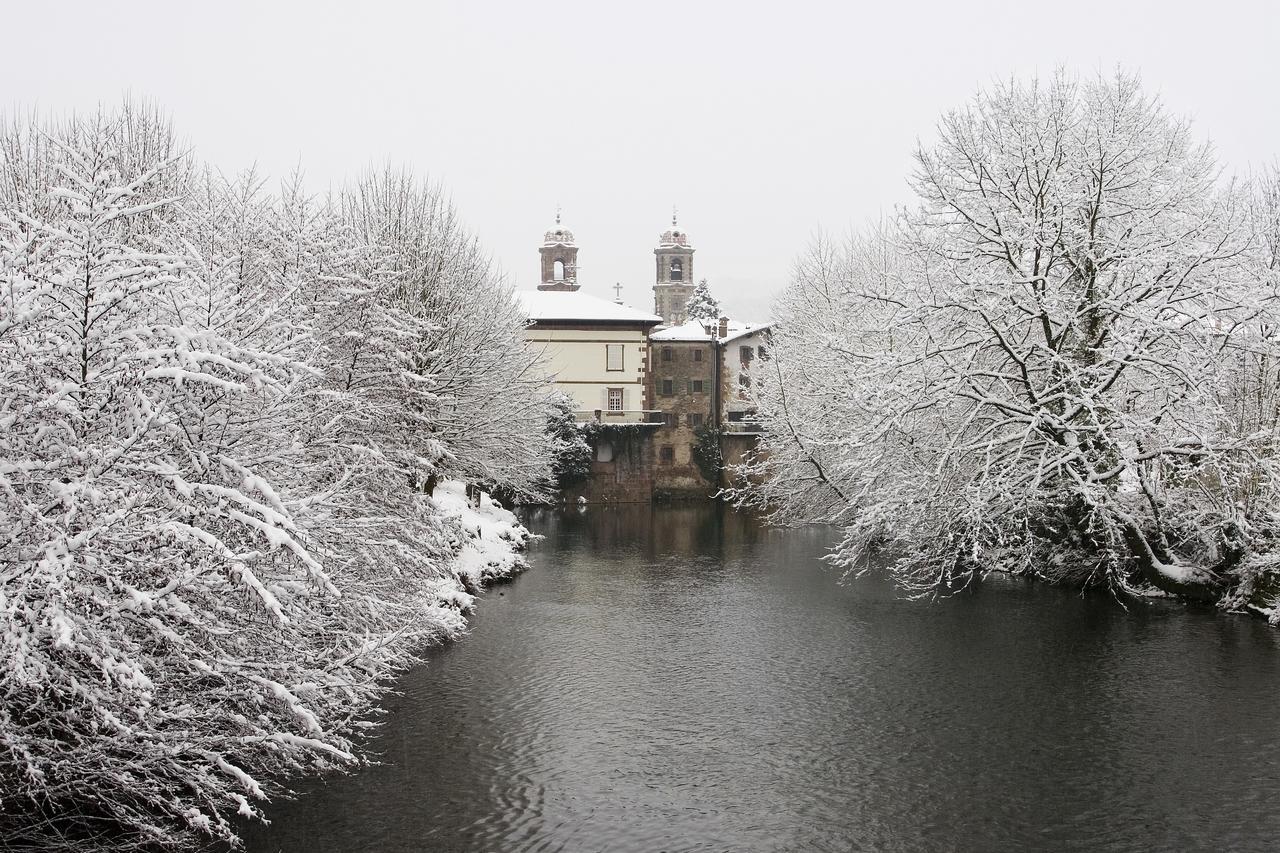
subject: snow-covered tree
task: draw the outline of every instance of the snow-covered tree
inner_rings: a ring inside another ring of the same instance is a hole
[[[543,435],[552,387],[537,368],[538,358],[522,339],[526,320],[512,296],[512,289],[495,276],[491,261],[461,224],[456,212],[439,187],[422,183],[407,171],[388,167],[365,175],[340,195],[341,218],[361,242],[378,252],[377,274],[390,277],[393,306],[421,325],[421,338],[404,351],[411,357],[404,376],[421,384],[421,394],[412,409],[417,440],[437,443],[419,456],[426,459],[446,448],[432,464],[443,474],[459,476],[517,492],[532,492],[549,478],[550,439],[530,440]]]
[[[768,481],[743,499],[773,507],[781,519],[837,519],[847,531],[833,559],[852,568],[879,546],[896,555],[892,569],[909,590],[929,592],[966,582],[975,572],[1002,567],[1130,591],[1144,588],[1236,605],[1270,564],[1269,543],[1276,532],[1275,425],[1227,418],[1241,359],[1275,359],[1273,291],[1264,281],[1253,220],[1239,187],[1222,183],[1210,150],[1126,75],[1082,82],[1060,73],[1048,81],[1001,85],[941,120],[938,143],[919,150],[913,184],[922,204],[879,233],[839,246],[821,243],[803,260],[783,301],[772,363],[756,389],[767,437],[752,472]]]
[[[561,489],[574,485],[584,480],[590,475],[593,452],[576,420],[577,403],[569,394],[557,393],[551,398],[551,407],[547,428],[554,447],[552,470],[553,481],[550,488]]]
[[[488,339],[519,353],[519,326],[502,325],[490,336],[441,336],[445,324],[409,299],[388,242],[370,241],[342,217],[340,205],[307,197],[296,180],[272,197],[252,172],[230,181],[194,161],[156,110],[129,105],[57,124],[12,123],[0,135],[0,654],[7,663],[0,691],[0,834],[6,845],[72,850],[193,847],[211,837],[234,840],[233,815],[259,816],[262,801],[291,773],[320,771],[357,762],[355,743],[386,680],[426,642],[461,631],[469,586],[487,570],[461,554],[477,531],[465,529],[454,506],[423,491],[426,477],[501,464],[500,449],[472,446],[466,430],[434,428],[477,400],[464,397],[421,364],[489,364]],[[516,483],[547,469],[546,412],[531,378],[527,436],[520,419],[475,433],[481,441],[510,439]],[[471,275],[478,302],[498,308],[511,300],[493,280]],[[452,252],[448,234],[417,237],[423,255]],[[439,289],[461,288],[467,270],[439,265]]]
[[[721,310],[718,302],[712,295],[706,278],[702,278],[697,284],[691,293],[686,306],[685,315],[691,320],[716,321],[721,315]]]

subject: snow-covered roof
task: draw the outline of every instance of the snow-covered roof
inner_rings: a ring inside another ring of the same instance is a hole
[[[578,291],[557,291],[523,290],[515,292],[514,296],[523,309],[527,318],[533,321],[577,321],[655,325],[661,322],[661,317],[621,304],[603,299]]]
[[[651,333],[650,339],[654,341],[681,342],[709,342],[717,337],[719,321],[689,320],[682,324]],[[721,341],[726,342],[770,328],[774,323],[754,323],[732,320],[728,321],[728,334]]]

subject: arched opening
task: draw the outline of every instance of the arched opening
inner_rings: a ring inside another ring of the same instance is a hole
[[[565,265],[564,261],[560,259],[556,259],[553,264],[553,280],[557,282],[561,282],[565,280]]]
[[[683,264],[681,258],[674,258],[670,260],[669,281],[683,281]]]

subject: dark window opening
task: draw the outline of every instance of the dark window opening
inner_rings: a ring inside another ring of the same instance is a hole
[[[668,362],[672,361],[672,357],[673,353],[671,347],[662,347],[661,352],[661,360],[664,362]]]
[[[672,396],[674,392],[673,387],[673,380],[669,379],[663,379],[661,382],[661,392],[662,396]]]
[[[704,384],[703,380],[691,380],[691,392],[699,394],[704,392]]]
[[[674,461],[674,446],[661,446],[659,453],[659,459],[662,464],[672,464]]]
[[[744,363],[748,363],[752,361],[754,354],[753,348],[749,346],[740,346],[740,360]]]
[[[690,428],[698,428],[702,426],[704,421],[704,416],[700,413],[690,413],[688,416],[688,424]]]
[[[677,258],[673,258],[670,263],[669,272],[669,277],[671,281],[683,281],[683,264],[681,259]]]
[[[696,362],[701,362],[703,359],[703,351],[700,349],[695,349],[693,352],[693,360]]]

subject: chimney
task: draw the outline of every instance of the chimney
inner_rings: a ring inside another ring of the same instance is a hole
[[[728,329],[729,317],[722,317],[719,319],[718,336],[719,339],[725,339],[728,335]]]

